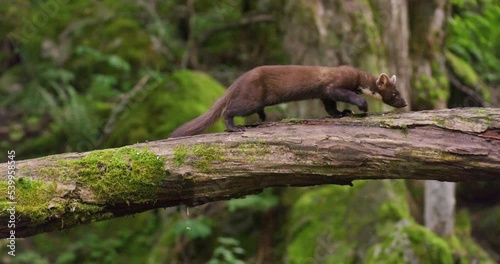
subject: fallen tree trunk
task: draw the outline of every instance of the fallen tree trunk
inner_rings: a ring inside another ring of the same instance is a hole
[[[0,236],[5,239],[13,229],[16,237],[26,237],[39,233],[68,228],[81,224],[137,213],[156,208],[180,205],[196,205],[260,192],[263,188],[277,186],[309,186],[323,184],[349,184],[356,179],[409,179],[455,181],[471,181],[500,180],[500,109],[481,108],[447,110],[377,115],[336,119],[306,120],[290,120],[277,123],[266,123],[239,133],[216,133],[144,143],[117,149],[100,150],[84,153],[69,153],[16,162],[15,182],[7,182],[8,163],[1,164],[0,173],[5,176],[0,182],[0,190],[2,194],[0,217]],[[15,195],[8,196],[9,187],[15,183]],[[9,228],[7,222],[14,217],[15,229]]]

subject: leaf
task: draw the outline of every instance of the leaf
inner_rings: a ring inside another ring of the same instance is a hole
[[[189,219],[178,222],[174,227],[174,233],[177,235],[183,235],[192,240],[200,238],[206,238],[212,234],[212,228],[209,222],[205,217],[200,219]]]
[[[219,243],[225,246],[238,246],[240,242],[237,239],[229,237],[219,237],[218,240]]]
[[[130,70],[130,65],[124,60],[118,56],[114,55],[110,55],[107,59],[108,64],[113,67],[117,69],[121,70],[125,72],[129,72]]]
[[[278,197],[272,194],[272,189],[265,189],[262,194],[254,195],[249,195],[244,198],[238,199],[232,199],[226,203],[230,212],[233,212],[237,210],[246,208],[253,209],[260,211],[266,211],[278,205],[279,201]]]

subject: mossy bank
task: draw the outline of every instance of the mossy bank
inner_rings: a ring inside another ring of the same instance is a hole
[[[442,238],[416,222],[411,215],[407,198],[409,194],[405,182],[401,180],[356,181],[354,187],[334,186],[323,186],[306,191],[289,189],[285,197],[292,197],[292,205],[289,212],[289,219],[286,227],[287,243],[285,254],[290,263],[470,263],[474,258],[481,263],[495,263],[492,259],[475,244],[470,234],[470,227],[463,227],[467,221],[459,220],[454,235],[448,239]],[[459,218],[465,218],[464,214],[459,214]]]

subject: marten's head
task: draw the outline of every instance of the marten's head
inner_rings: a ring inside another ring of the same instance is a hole
[[[390,78],[383,72],[376,81],[376,92],[380,95],[381,99],[384,103],[397,108],[402,108],[408,105],[401,96],[399,92],[396,88],[396,76],[394,75]]]

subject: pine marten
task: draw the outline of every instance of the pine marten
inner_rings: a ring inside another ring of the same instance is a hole
[[[176,129],[170,137],[177,137],[194,135],[199,133],[223,117],[228,132],[245,131],[244,127],[236,126],[233,120],[234,116],[246,116],[257,112],[262,122],[266,119],[264,107],[287,102],[309,99],[321,99],[328,114],[337,118],[353,113],[349,110],[339,111],[336,105],[337,101],[349,103],[357,106],[362,111],[366,112],[368,107],[365,99],[360,94],[370,96],[382,101],[386,104],[397,108],[401,108],[407,105],[396,88],[396,76],[389,77],[383,73],[377,78],[368,73],[349,66],[331,67],[283,65],[279,66],[263,66],[257,67],[243,74],[229,87],[224,95],[216,101],[212,108],[202,115]]]

